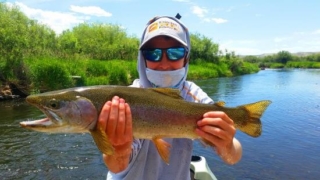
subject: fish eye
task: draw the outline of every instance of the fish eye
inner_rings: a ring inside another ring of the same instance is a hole
[[[59,109],[60,108],[60,104],[59,101],[58,101],[55,99],[51,99],[48,104],[48,108],[49,107],[53,109]]]

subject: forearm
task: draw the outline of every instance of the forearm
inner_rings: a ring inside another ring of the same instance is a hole
[[[233,138],[233,142],[232,147],[229,148],[231,149],[217,150],[218,155],[219,154],[223,161],[227,163],[232,165],[235,164],[240,161],[240,160],[242,156],[242,147],[240,142],[235,138]]]

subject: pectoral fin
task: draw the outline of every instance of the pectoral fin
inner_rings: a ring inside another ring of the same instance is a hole
[[[170,149],[171,145],[162,139],[160,138],[162,137],[154,137],[152,140],[155,145],[157,149],[159,154],[165,163],[169,164],[170,153]]]
[[[103,154],[112,155],[114,153],[114,149],[106,134],[101,127],[98,127],[94,130],[90,131],[91,134],[98,148]]]

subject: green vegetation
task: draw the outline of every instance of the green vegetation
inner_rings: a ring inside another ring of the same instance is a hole
[[[62,61],[61,59],[46,58],[44,59],[29,59],[25,61],[25,64],[28,69],[26,76],[30,78],[31,82],[30,88],[36,92],[41,92],[51,90],[59,89],[76,86],[89,85],[116,84],[125,85],[129,84],[138,76],[136,68],[136,61],[112,60],[108,61],[90,60],[66,60]]]
[[[41,24],[34,20],[30,19],[20,11],[18,7],[10,7],[1,1],[0,6],[0,85],[13,84],[24,89],[27,92],[40,92],[76,86],[82,86],[104,84],[108,84],[129,85],[138,75],[136,61],[138,54],[139,38],[133,36],[129,36],[123,28],[119,25],[95,23],[82,23],[69,30],[67,30],[58,35],[51,29],[45,25]],[[189,79],[200,79],[241,75],[258,72],[260,67],[305,67],[319,68],[320,56],[308,57],[302,61],[286,52],[282,52],[277,55],[263,58],[259,58],[252,56],[242,58],[226,50],[224,54],[219,48],[218,44],[212,42],[212,40],[199,34],[191,34],[191,43]]]
[[[294,55],[287,51],[281,51],[276,54],[262,57],[253,56],[249,56],[243,57],[244,61],[249,62],[255,64],[260,67],[267,68],[320,68],[320,53],[318,53],[307,55],[303,55],[297,56],[299,55]]]

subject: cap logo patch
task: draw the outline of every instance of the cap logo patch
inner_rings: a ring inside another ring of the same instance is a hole
[[[159,22],[155,22],[150,25],[148,29],[148,31],[149,33],[155,30],[163,28],[167,28],[177,31],[179,31],[179,27],[178,24],[168,21],[157,21]]]
[[[149,33],[153,31],[158,29],[158,23],[152,23],[149,27],[148,31]]]

